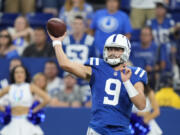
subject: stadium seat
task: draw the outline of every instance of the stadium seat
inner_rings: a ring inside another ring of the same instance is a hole
[[[53,17],[53,15],[52,14],[38,13],[30,13],[26,15],[27,18],[31,27],[35,28],[36,27],[44,27],[44,29],[48,20],[49,19]]]
[[[140,40],[140,31],[142,30],[138,29],[133,29],[132,33],[131,34],[131,42],[139,42]]]
[[[5,28],[11,26],[15,25],[14,24],[15,19],[21,14],[18,13],[0,13],[0,29]]]

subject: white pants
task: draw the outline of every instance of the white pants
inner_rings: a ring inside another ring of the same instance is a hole
[[[98,133],[93,129],[89,127],[88,126],[87,134],[85,135],[101,135]]]
[[[42,130],[38,125],[34,125],[29,121],[27,120],[26,116],[13,116],[10,123],[3,128],[0,132],[0,135],[43,135],[43,131]]]

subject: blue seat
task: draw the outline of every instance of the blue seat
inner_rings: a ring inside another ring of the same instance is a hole
[[[131,34],[131,40],[130,38],[131,42],[139,42],[140,40],[140,34],[141,30],[139,29],[133,29],[132,33]]]
[[[44,27],[44,29],[48,20],[49,19],[53,17],[53,15],[52,14],[38,13],[30,13],[26,15],[26,17],[29,22],[30,26],[34,28],[37,27]]]
[[[17,13],[1,13],[0,16],[0,26],[3,27],[7,27],[15,25],[14,24],[15,19],[21,14]]]

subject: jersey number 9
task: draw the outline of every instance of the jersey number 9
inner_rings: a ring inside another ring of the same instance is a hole
[[[109,78],[106,82],[105,88],[105,92],[109,95],[113,96],[113,99],[111,99],[107,96],[104,97],[103,105],[104,104],[106,104],[116,106],[118,104],[119,100],[120,93],[121,87],[121,82],[119,80],[110,78],[110,80]],[[111,89],[111,85],[114,84],[115,85],[114,89]]]

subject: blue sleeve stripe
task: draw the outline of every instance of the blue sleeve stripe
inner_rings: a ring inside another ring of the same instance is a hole
[[[142,78],[145,73],[145,70],[143,70],[140,75],[140,78]]]
[[[141,68],[139,67],[138,67],[135,72],[135,76],[136,75],[140,72]]]

